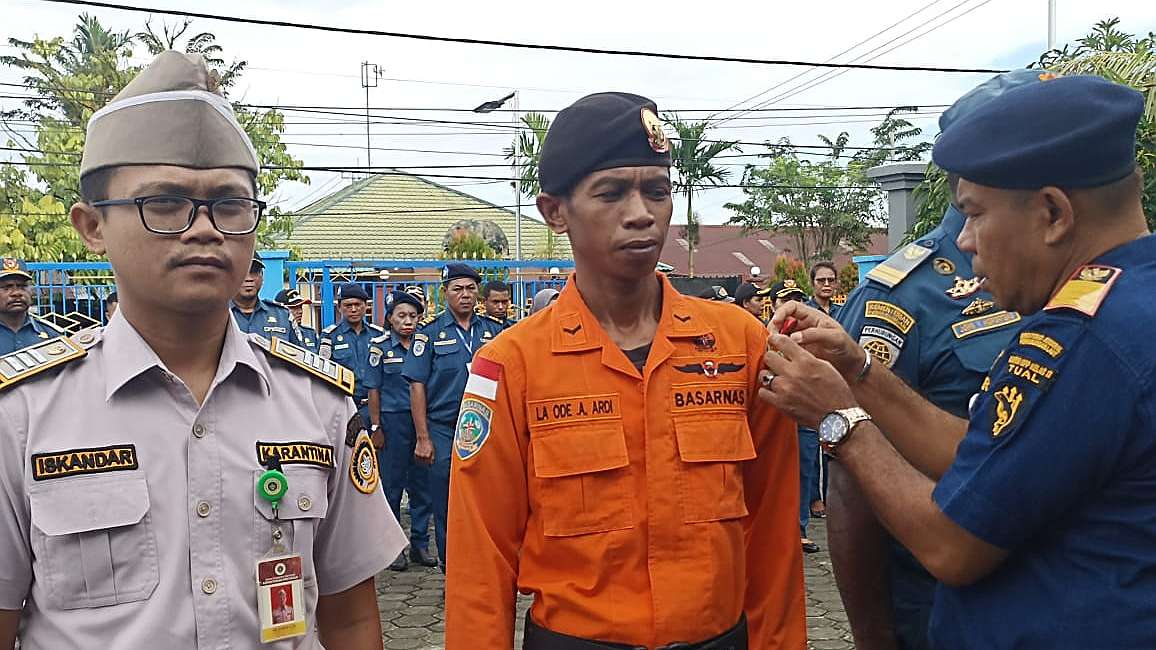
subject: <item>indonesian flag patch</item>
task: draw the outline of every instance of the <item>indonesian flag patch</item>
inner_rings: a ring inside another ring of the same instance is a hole
[[[467,383],[464,392],[492,401],[496,399],[499,378],[503,365],[483,357],[477,357],[472,363]]]

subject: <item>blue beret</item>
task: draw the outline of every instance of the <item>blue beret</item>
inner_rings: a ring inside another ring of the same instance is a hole
[[[445,283],[455,279],[464,278],[471,279],[479,283],[481,282],[481,276],[474,268],[467,264],[461,263],[449,263],[444,266],[442,270],[442,282]]]
[[[360,284],[354,283],[346,283],[339,286],[337,299],[340,301],[347,299],[360,299],[364,301],[368,301],[369,297],[366,291]]]
[[[1081,188],[1102,186],[1125,177],[1135,169],[1136,128],[1144,109],[1144,95],[1132,89],[1096,76],[1061,77],[1010,89],[961,117],[941,134],[933,149],[933,160],[942,169],[978,184],[1005,189],[1036,189],[1046,186]]]
[[[390,316],[398,305],[405,304],[413,305],[419,315],[425,312],[425,308],[421,301],[406,291],[394,291],[387,294],[385,299],[386,307],[386,317]]]
[[[543,192],[557,195],[566,193],[591,172],[620,167],[651,166],[671,166],[670,145],[657,114],[657,105],[647,98],[629,93],[606,92],[586,96],[560,112],[552,123],[542,147],[539,163],[539,180]]]
[[[28,270],[26,263],[22,260],[10,257],[3,257],[0,263],[0,279],[12,276],[19,276],[29,280],[35,279]]]
[[[989,101],[1014,88],[1054,78],[1056,74],[1040,69],[1016,69],[994,76],[973,89],[962,96],[940,115],[938,122],[941,131],[944,131],[966,114],[970,113]]]

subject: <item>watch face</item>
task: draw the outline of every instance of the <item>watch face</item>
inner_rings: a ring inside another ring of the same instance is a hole
[[[830,413],[820,422],[819,431],[819,435],[820,441],[829,444],[835,444],[841,441],[845,436],[848,430],[848,420],[839,413]]]

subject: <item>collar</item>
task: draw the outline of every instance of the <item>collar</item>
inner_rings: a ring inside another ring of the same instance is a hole
[[[258,298],[254,306],[253,311],[249,313],[254,315],[260,312],[268,310],[264,300]],[[231,308],[237,312],[245,314],[244,310],[234,301],[231,301]]]
[[[153,368],[159,368],[166,373],[170,372],[154,351],[118,309],[102,332],[102,343],[105,378],[106,401],[110,400],[115,393],[135,378]],[[248,340],[234,320],[229,318],[217,372],[212,383],[214,387],[230,376],[237,366],[246,366],[260,377],[267,396],[270,391],[269,380],[264,368]]]
[[[588,308],[576,286],[575,274],[571,273],[567,283],[551,311],[551,348],[554,353],[580,352],[599,348],[603,349],[603,364],[639,377],[637,370],[624,354],[610,339],[597,319]],[[692,299],[678,292],[664,274],[656,272],[655,276],[661,286],[663,306],[647,366],[647,371],[673,354],[674,348],[669,340],[702,336],[713,331]]]
[[[938,228],[943,231],[946,237],[949,237],[952,243],[958,240],[965,222],[965,217],[954,206],[949,205],[947,210]]]

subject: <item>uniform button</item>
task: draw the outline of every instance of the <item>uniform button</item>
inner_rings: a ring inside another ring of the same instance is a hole
[[[209,503],[205,501],[200,501],[196,506],[196,512],[200,518],[204,518],[209,516],[211,509],[211,507]]]
[[[205,427],[199,423],[193,426],[192,432],[194,436],[198,438],[202,438],[205,434]]]
[[[303,495],[298,498],[297,505],[301,511],[309,511],[312,506],[312,501],[307,495]]]
[[[215,593],[218,587],[218,584],[216,580],[212,578],[205,578],[202,583],[201,587],[203,592],[207,595],[211,595]]]

